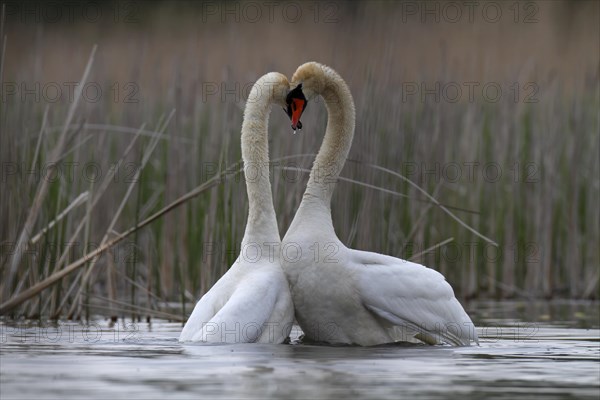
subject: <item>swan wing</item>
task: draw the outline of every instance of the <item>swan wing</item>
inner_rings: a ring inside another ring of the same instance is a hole
[[[375,253],[351,250],[351,258],[357,267],[356,281],[363,305],[376,315],[394,326],[396,337],[403,338],[409,335],[430,344],[444,342],[454,345],[469,345],[471,340],[478,341],[473,323],[456,298],[452,288],[441,274],[425,266],[400,259]]]
[[[181,333],[179,339],[180,342],[192,341],[194,336],[202,330],[203,325],[211,320],[215,315],[227,302],[236,288],[239,279],[233,266],[213,285],[209,291],[202,296],[196,304]]]
[[[273,342],[284,327],[271,326],[268,322],[275,309],[282,283],[276,274],[268,273],[264,271],[254,271],[249,275],[245,276],[244,280],[239,283],[227,301],[210,319],[205,321],[192,337],[192,341],[219,343],[237,343],[256,342],[264,334],[268,335],[266,341]],[[253,265],[246,268],[257,268]]]

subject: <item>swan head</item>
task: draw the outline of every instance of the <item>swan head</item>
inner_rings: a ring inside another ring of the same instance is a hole
[[[325,77],[328,67],[322,64],[315,62],[308,62],[298,67],[292,78],[290,85],[293,87],[300,85],[305,96],[309,102],[319,95],[322,94],[326,86],[326,81]]]
[[[286,97],[290,90],[290,85],[287,77],[281,73],[275,72],[269,72],[258,79],[253,86],[248,96],[247,103],[274,104],[285,107],[286,103]]]
[[[290,87],[295,88],[290,92],[286,101],[288,105],[288,115],[292,121],[292,127],[295,131],[296,129],[294,120],[298,122],[297,128],[301,130],[302,126],[299,120],[307,106],[308,102],[325,93],[331,84],[332,80],[328,79],[328,75],[336,75],[336,73],[328,67],[322,64],[315,62],[308,62],[299,66],[294,74],[290,83]],[[296,100],[296,105],[301,107],[297,107],[294,111],[294,100]]]
[[[286,106],[285,110],[290,119],[292,123],[291,127],[295,131],[298,129],[302,130],[302,124],[300,118],[305,110],[307,105],[307,100],[302,90],[302,83],[300,83],[286,95]]]

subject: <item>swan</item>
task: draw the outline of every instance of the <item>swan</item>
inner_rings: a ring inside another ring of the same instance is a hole
[[[272,104],[284,106],[289,89],[288,79],[282,74],[272,72],[261,77],[252,87],[245,108],[241,134],[242,157],[244,164],[244,173],[249,202],[249,213],[240,254],[232,266],[197,303],[181,333],[179,342],[239,343],[244,342],[281,343],[288,338],[294,319],[294,311],[288,284],[279,261],[279,246],[281,241],[276,220],[269,177],[268,132],[268,122]]]
[[[282,266],[290,285],[296,318],[307,339],[311,341],[368,346],[401,341],[431,344],[470,345],[471,341],[479,342],[473,323],[456,298],[452,288],[440,273],[424,266],[387,255],[347,248],[337,237],[333,228],[330,205],[333,191],[350,149],[355,129],[355,111],[353,99],[347,84],[333,69],[318,63],[310,62],[299,66],[291,81],[292,90],[286,101],[294,131],[300,128],[299,120],[307,102],[320,95],[324,100],[328,114],[326,133],[312,169],[302,201],[282,242]]]

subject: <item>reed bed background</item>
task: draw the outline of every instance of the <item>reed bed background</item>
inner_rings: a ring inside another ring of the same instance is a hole
[[[600,273],[599,226],[599,111],[600,101],[598,2],[482,2],[470,20],[465,12],[456,23],[445,2],[371,2],[282,3],[270,17],[263,3],[181,2],[170,3],[102,2],[100,17],[89,18],[84,6],[64,5],[58,19],[41,3],[29,3],[39,14],[26,13],[20,3],[7,3],[3,27],[1,128],[2,188],[0,198],[1,288],[3,305],[88,254],[200,185],[195,197],[133,233],[98,257],[1,310],[9,316],[82,318],[94,312],[113,317],[128,315],[185,319],[193,302],[210,288],[238,256],[247,213],[245,186],[239,171],[241,122],[245,97],[256,78],[272,69],[290,76],[298,65],[311,59],[333,66],[349,83],[357,108],[357,128],[351,153],[333,200],[333,221],[340,239],[349,246],[416,260],[444,273],[460,298],[598,298]],[[282,236],[299,204],[311,163],[324,133],[326,114],[322,104],[309,104],[302,132],[293,136],[283,111],[273,110],[270,131],[273,191]],[[499,245],[494,246],[458,224],[397,174],[407,177],[452,210],[460,219]],[[480,11],[487,6],[500,8],[503,16],[491,23]],[[258,3],[262,14],[259,19],[248,5]],[[419,10],[426,6],[435,11],[422,17]],[[86,86],[74,85],[85,76]],[[68,7],[76,7],[71,19]]]

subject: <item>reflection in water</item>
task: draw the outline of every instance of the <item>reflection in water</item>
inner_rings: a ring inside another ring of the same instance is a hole
[[[482,398],[514,398],[533,393],[553,398],[597,398],[600,390],[600,337],[597,303],[470,303],[469,313],[474,316],[481,339],[481,346],[455,348],[443,346],[397,345],[370,347],[308,345],[298,343],[299,330],[294,330],[291,345],[246,344],[232,345],[179,344],[177,340],[182,324],[155,321],[151,324],[117,324],[112,327],[100,320],[84,325],[65,321],[39,328],[36,323],[0,324],[0,395],[1,399],[20,398],[157,398],[161,397],[196,398],[200,395],[207,398],[310,398],[350,397],[373,398],[453,398],[465,395]]]

